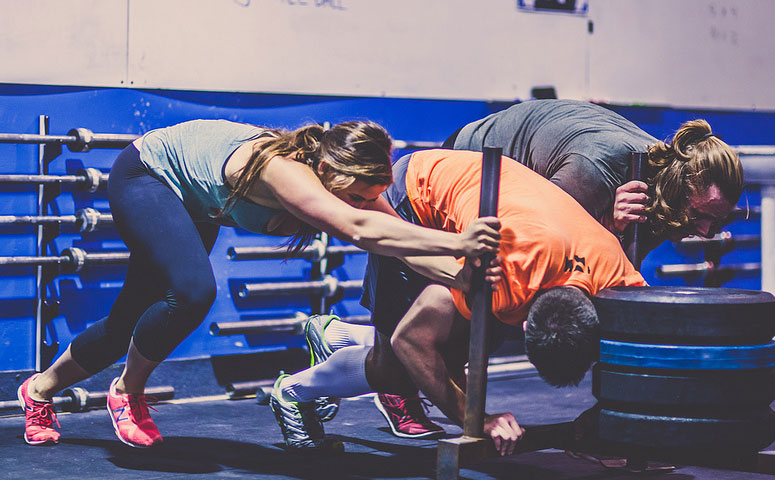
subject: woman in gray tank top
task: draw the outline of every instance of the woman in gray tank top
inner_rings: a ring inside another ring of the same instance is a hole
[[[549,179],[575,198],[589,213],[614,233],[621,234],[630,222],[646,223],[640,247],[643,255],[667,239],[675,241],[690,235],[713,236],[724,223],[741,194],[743,178],[742,165],[733,150],[711,131],[710,125],[701,119],[684,122],[670,141],[659,141],[620,115],[600,105],[574,100],[533,100],[521,103],[464,126],[444,143],[447,148],[479,151],[486,146],[503,148],[504,153]],[[642,173],[642,181],[630,181],[630,159],[633,152],[647,153],[648,159]]]
[[[372,122],[346,122],[327,130],[315,124],[292,131],[271,130],[220,120],[198,120],[152,131],[125,149],[116,160],[109,176],[108,195],[116,228],[131,252],[126,280],[109,316],[89,326],[48,369],[27,379],[19,388],[19,399],[26,412],[25,440],[30,444],[58,443],[59,435],[52,399],[55,393],[94,374],[127,355],[125,370],[110,384],[107,405],[117,438],[133,447],[146,447],[162,442],[162,437],[150,416],[143,391],[150,372],[205,318],[215,298],[216,286],[208,256],[221,225],[239,226],[264,234],[290,236],[289,250],[303,248],[319,230],[369,251],[390,256],[432,256],[427,264],[461,271],[454,257],[471,257],[498,250],[500,225],[495,217],[479,219],[460,235],[416,226],[397,217],[381,194],[392,182],[390,137],[382,127]]]

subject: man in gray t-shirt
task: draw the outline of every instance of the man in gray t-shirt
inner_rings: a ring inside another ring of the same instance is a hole
[[[458,150],[481,151],[483,147],[501,147],[504,155],[511,157],[552,181],[572,196],[598,221],[611,210],[616,190],[619,186],[628,181],[631,152],[646,152],[649,145],[655,144],[657,140],[615,112],[591,103],[571,100],[534,100],[518,104],[467,125],[459,131],[452,147],[450,138],[444,146]]]

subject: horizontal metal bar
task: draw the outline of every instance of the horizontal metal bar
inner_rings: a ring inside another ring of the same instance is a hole
[[[11,265],[21,266],[56,265],[60,265],[67,268],[71,271],[78,272],[85,266],[103,265],[119,265],[127,263],[130,255],[129,252],[104,252],[90,253],[76,247],[64,250],[60,256],[24,256],[0,257],[0,266]]]
[[[311,244],[300,251],[295,253],[289,253],[285,248],[273,246],[228,247],[227,251],[227,255],[230,260],[259,260],[278,259],[297,258],[306,259],[312,261],[318,261],[327,255],[336,254],[353,254],[366,253],[365,250],[359,248],[353,245],[339,246],[330,246],[326,247],[324,243],[317,238]]]
[[[0,184],[21,184],[30,185],[53,184],[74,184],[90,192],[94,192],[102,185],[107,183],[109,175],[94,168],[87,168],[77,172],[73,175],[48,175],[6,174],[0,174]]]
[[[12,134],[0,134],[0,143],[60,144],[76,147],[74,151],[86,151],[91,148],[114,148],[126,146],[140,136],[136,134],[96,134],[85,128],[77,128],[69,131],[67,135]],[[406,149],[413,150],[420,149],[439,148],[442,144],[441,142],[393,140],[393,147],[397,149]]]
[[[55,396],[52,400],[55,406],[58,411],[79,412],[83,412],[95,407],[104,408],[107,396],[107,392],[89,392],[85,389],[80,387],[73,387],[62,392],[62,396]],[[170,386],[155,386],[145,388],[145,394],[149,404],[172,399],[175,392],[174,387]],[[8,401],[0,401],[0,413],[7,411],[20,410],[20,406],[17,399]]]
[[[76,128],[70,130],[67,135],[16,134],[0,134],[0,143],[35,144],[54,144],[67,145],[70,150],[76,152],[84,152],[94,148],[122,148],[129,144],[140,136],[136,134],[96,134],[85,128]]]
[[[326,254],[363,254],[367,253],[367,251],[353,245],[347,245],[343,246],[328,246],[326,250]]]
[[[70,257],[60,256],[12,256],[10,257],[0,257],[0,266],[12,265],[21,266],[36,266],[41,265],[62,264],[70,261]]]
[[[738,234],[734,235],[731,232],[725,231],[716,235],[712,238],[695,237],[695,236],[685,238],[680,241],[678,245],[691,247],[696,246],[704,246],[741,245],[757,244],[761,242],[761,235]]]
[[[104,214],[92,208],[87,208],[78,211],[75,215],[51,216],[0,216],[0,225],[44,225],[55,224],[78,225],[81,232],[92,231],[101,226],[112,225],[113,221],[112,215],[108,214]]]
[[[693,274],[705,274],[713,272],[757,272],[761,271],[761,263],[748,263],[724,265],[715,265],[711,262],[706,262],[694,264],[683,264],[663,265],[657,268],[656,273],[660,276],[665,278],[676,277],[681,277]]]
[[[312,243],[301,250],[297,252],[288,252],[284,247],[272,246],[228,247],[227,252],[228,258],[232,260],[259,260],[280,259],[299,258],[317,261],[324,256],[325,246],[323,242],[316,238]]]
[[[740,145],[732,147],[735,152],[740,156],[775,156],[775,146],[769,145]]]
[[[6,174],[4,175],[0,175],[0,184],[40,184],[63,183],[67,184],[72,183],[76,184],[86,182],[86,177],[75,175],[36,175],[14,174]]]
[[[277,295],[317,294],[326,297],[332,296],[339,288],[347,290],[362,288],[362,280],[355,280],[339,281],[333,277],[327,274],[323,279],[319,280],[292,282],[280,282],[246,283],[238,290],[238,296],[242,298]]]
[[[299,311],[295,317],[276,319],[267,319],[251,320],[231,322],[215,322],[210,324],[210,334],[214,336],[243,335],[271,333],[280,332],[294,334],[302,334],[304,325],[310,316]],[[342,322],[363,325],[371,325],[370,315],[341,317]]]
[[[751,207],[743,208],[737,207],[733,210],[732,215],[732,221],[760,219],[761,214],[761,210],[760,206],[749,206]]]
[[[276,332],[295,333],[301,333],[302,326],[309,317],[299,311],[295,317],[275,319],[264,319],[228,322],[215,322],[210,324],[210,334],[214,336],[241,335]]]
[[[10,134],[0,133],[0,143],[10,143],[33,144],[66,144],[75,141],[77,137],[69,135],[51,135],[29,134]]]
[[[393,140],[393,147],[397,149],[413,150],[424,149],[428,149],[439,148],[442,146],[442,142],[418,141],[413,141]]]
[[[52,224],[75,224],[78,218],[74,215],[66,215],[64,216],[0,216],[0,225],[29,225]]]
[[[233,382],[226,385],[226,390],[230,399],[236,399],[255,394],[257,394],[258,389],[267,389],[271,390],[275,380],[259,380],[257,381]]]

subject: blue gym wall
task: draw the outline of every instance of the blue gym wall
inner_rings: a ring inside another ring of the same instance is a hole
[[[386,98],[366,98],[65,87],[0,84],[0,133],[38,133],[38,115],[47,115],[51,134],[66,134],[71,128],[84,127],[96,133],[136,134],[195,118],[220,118],[274,127],[293,128],[309,122],[337,122],[354,119],[371,119],[384,125],[396,140],[441,142],[461,125],[508,106],[504,103]],[[217,301],[203,324],[174,351],[171,358],[184,359],[270,351],[302,346],[302,338],[284,333],[216,337],[209,334],[210,323],[217,322],[291,317],[298,311],[310,313],[310,299],[304,296],[240,300],[235,292],[244,281],[289,281],[309,279],[311,263],[304,260],[229,261],[226,252],[230,246],[279,245],[281,240],[223,227],[211,256],[218,286]],[[59,356],[75,335],[107,313],[121,285],[125,268],[114,266],[87,267],[78,274],[60,275],[48,287],[48,297],[58,302],[58,313],[47,330],[47,341]],[[33,267],[0,267],[0,372],[34,369],[35,293],[35,273]],[[770,133],[775,127],[775,112],[699,110],[607,105],[658,138],[668,138],[682,121],[700,117],[707,119],[724,140],[733,145],[764,145],[774,143]],[[58,255],[68,247],[80,247],[88,252],[125,250],[121,241],[110,227],[86,234],[64,225],[59,236],[48,245],[47,255]],[[660,264],[703,262],[703,250],[684,250],[668,242],[650,254],[643,263],[644,276],[653,285],[701,285],[704,278],[661,279],[654,272]],[[70,174],[89,166],[107,173],[118,150],[95,149],[85,153],[73,153],[65,147],[49,165],[50,174]],[[93,195],[65,186],[49,207],[49,215],[68,215],[88,206],[107,213],[109,208],[103,189]],[[0,144],[0,174],[37,174],[38,145]],[[0,185],[0,215],[34,215],[36,210],[36,187]],[[35,255],[35,229],[27,226],[0,226],[0,256]],[[344,264],[333,272],[341,280],[362,278],[365,255],[348,255]],[[723,263],[759,262],[758,245],[737,249],[723,257]],[[334,307],[334,312],[343,316],[365,314],[354,292]],[[735,275],[725,286],[760,289],[758,274]],[[734,222],[728,229],[734,233],[759,233],[758,219]],[[740,206],[758,206],[758,190],[748,187]],[[395,151],[396,158],[405,152]]]

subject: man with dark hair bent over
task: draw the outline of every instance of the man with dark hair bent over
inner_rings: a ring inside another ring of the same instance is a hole
[[[311,346],[317,365],[292,375],[280,375],[270,401],[289,448],[317,448],[326,444],[315,400],[320,397],[351,397],[374,391],[407,394],[418,388],[452,420],[462,425],[465,400],[461,379],[452,378],[451,372],[460,372],[467,359],[467,337],[471,312],[466,296],[470,271],[461,259],[420,257],[406,257],[400,260],[374,255],[370,257],[363,300],[373,313],[372,320],[377,330],[374,346],[348,346],[331,352],[326,331],[340,321],[328,318]],[[493,312],[501,324],[526,325],[527,352],[542,377],[556,386],[578,384],[596,357],[597,318],[589,297],[606,287],[646,284],[625,257],[617,238],[590,216],[573,198],[544,178],[515,161],[502,162],[498,216],[501,223],[500,267],[501,279],[493,285]],[[400,217],[413,223],[450,232],[461,231],[478,216],[482,154],[464,151],[433,150],[417,152],[398,160],[393,168],[395,182],[384,194]],[[503,455],[511,454],[523,431],[511,412],[485,416],[484,431]]]

